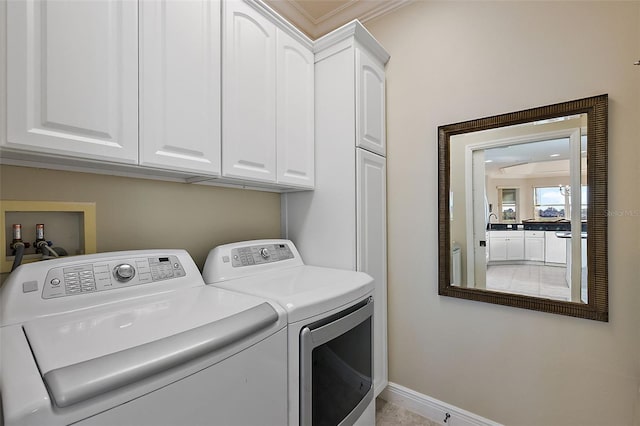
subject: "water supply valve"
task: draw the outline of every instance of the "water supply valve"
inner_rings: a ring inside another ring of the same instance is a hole
[[[45,239],[44,232],[44,224],[36,224],[36,240],[33,244],[36,249],[36,253],[40,253],[45,254],[45,251],[50,253],[50,250],[45,249],[52,246],[52,242]]]
[[[12,241],[9,246],[12,251],[13,249],[13,255],[15,256],[15,252],[18,245],[22,245],[25,249],[30,247],[30,243],[26,242],[23,242],[22,237],[22,224],[13,224],[13,237]]]

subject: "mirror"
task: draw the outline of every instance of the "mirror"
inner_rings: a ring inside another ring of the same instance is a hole
[[[607,138],[608,95],[602,95],[438,127],[439,151],[439,295],[450,296],[608,322],[607,217]]]

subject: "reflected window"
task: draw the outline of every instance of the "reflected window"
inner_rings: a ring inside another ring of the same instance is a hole
[[[518,221],[519,213],[518,202],[517,204],[518,196],[518,192],[517,188],[501,188],[499,191],[499,197],[501,220],[503,222],[514,222]]]
[[[534,210],[536,219],[541,220],[548,220],[569,219],[571,210],[571,187],[567,185],[560,185],[549,187],[534,187]],[[587,220],[587,185],[581,185],[581,220]]]
[[[566,217],[567,205],[567,195],[562,186],[555,186],[551,187],[534,187],[534,210],[536,219],[543,220],[552,220],[563,219]]]

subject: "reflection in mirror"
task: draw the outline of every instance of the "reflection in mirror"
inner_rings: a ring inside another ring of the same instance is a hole
[[[607,321],[606,228],[606,133],[607,95],[439,127],[440,169],[440,294]]]

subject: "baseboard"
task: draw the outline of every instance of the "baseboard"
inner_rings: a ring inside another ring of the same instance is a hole
[[[388,386],[381,392],[380,398],[397,405],[422,416],[439,424],[449,426],[501,426],[500,424],[433,398],[397,384],[389,382]]]

